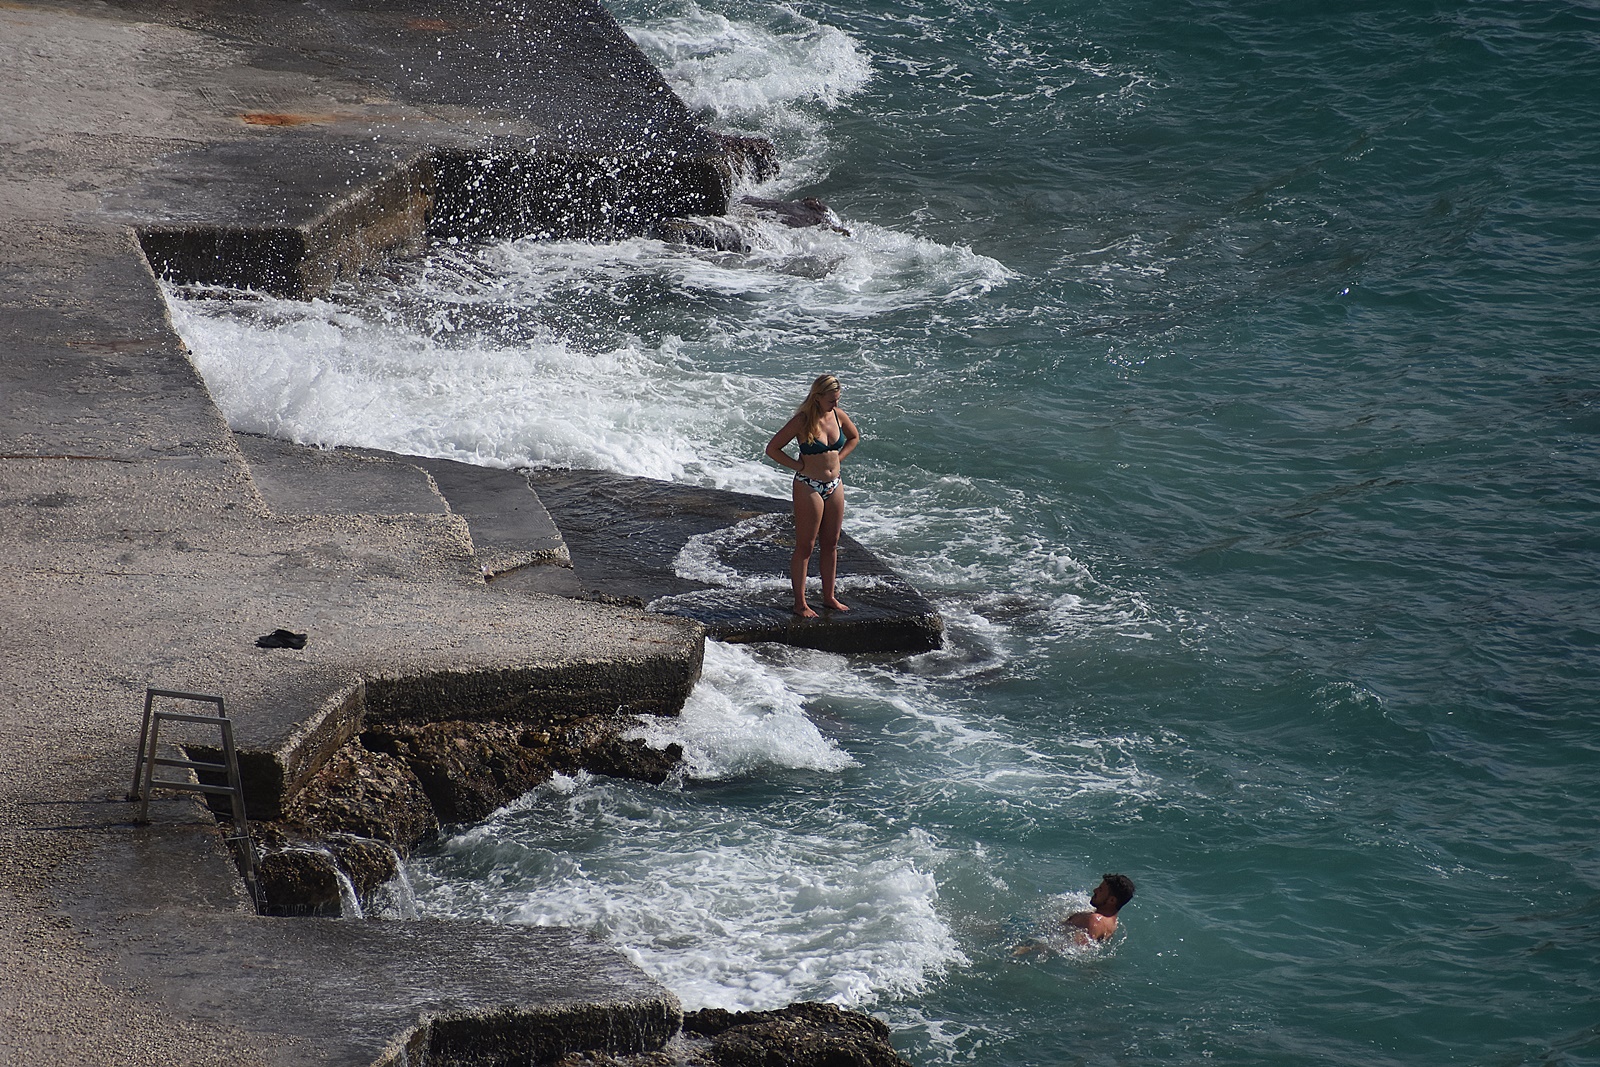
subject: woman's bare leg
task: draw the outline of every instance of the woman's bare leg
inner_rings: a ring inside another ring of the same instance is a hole
[[[809,605],[806,598],[806,582],[810,558],[825,514],[824,503],[820,495],[802,482],[794,481],[793,486],[795,545],[791,559],[790,574],[794,598],[794,613],[803,617],[816,617],[816,613]]]
[[[824,503],[820,526],[820,548],[819,569],[822,587],[822,602],[825,607],[833,610],[846,611],[851,610],[836,598],[835,585],[837,565],[837,550],[845,511],[844,488],[841,483]]]

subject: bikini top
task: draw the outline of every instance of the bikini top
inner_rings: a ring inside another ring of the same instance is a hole
[[[805,455],[819,454],[831,451],[840,451],[846,443],[841,424],[839,430],[839,436],[837,440],[830,444],[823,440],[819,440],[812,442],[797,441],[799,452]]]

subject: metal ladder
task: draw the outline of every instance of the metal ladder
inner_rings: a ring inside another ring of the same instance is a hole
[[[246,814],[242,785],[233,735],[233,723],[220,696],[151,688],[147,689],[138,755],[128,800],[140,802],[135,822],[149,824],[148,807],[152,789],[157,788],[227,796],[230,800],[234,830],[233,835],[225,835],[224,840],[237,842],[242,861],[244,879],[253,901],[259,901],[255,870],[255,857]],[[161,726],[166,723],[189,723],[215,726],[219,728],[224,762],[215,763],[157,756]],[[200,714],[156,709],[157,698],[210,704],[216,707],[216,714]],[[154,777],[157,766],[196,772],[194,776],[180,779]],[[228,785],[216,785],[199,780],[199,774],[208,773],[226,778]]]

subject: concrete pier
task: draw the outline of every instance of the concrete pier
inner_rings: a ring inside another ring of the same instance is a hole
[[[676,1005],[604,947],[532,932],[265,919],[246,913],[212,824],[191,801],[175,801],[154,827],[134,828],[124,800],[146,686],[224,694],[244,731],[279,741],[284,782],[349,729],[365,700],[458,702],[497,691],[558,696],[563,678],[620,694],[693,681],[700,638],[696,625],[599,604],[495,594],[462,515],[429,506],[310,511],[270,506],[172,331],[146,253],[173,274],[301,293],[443,234],[488,234],[543,227],[604,235],[716,199],[730,166],[602,9],[588,0],[493,3],[12,2],[0,4],[0,492],[0,1062],[22,1065],[368,1063],[512,1062],[556,1031],[613,1035],[628,1047],[648,1048],[672,1027]],[[304,651],[256,648],[254,638],[281,627],[308,634]]]

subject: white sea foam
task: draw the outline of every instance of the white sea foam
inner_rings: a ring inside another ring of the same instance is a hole
[[[1088,733],[1046,753],[1021,742],[1013,725],[986,712],[982,701],[954,695],[947,684],[952,675],[938,670],[922,673],[894,664],[778,644],[749,646],[707,642],[706,668],[681,721],[651,719],[638,733],[658,748],[673,742],[684,744],[692,776],[712,779],[759,773],[762,767],[840,771],[858,762],[813,723],[823,721],[838,733],[870,732],[879,739],[879,747],[860,753],[872,773],[940,783],[932,791],[965,798],[979,809],[995,803],[1013,806],[1025,822],[1109,795],[1133,797],[1150,795],[1156,784],[1141,768],[1140,756],[1175,739]]]
[[[835,772],[856,762],[817,729],[805,713],[802,697],[744,647],[707,640],[701,682],[695,687],[679,718],[647,717],[633,734],[659,750],[674,742],[683,746],[685,766],[691,777],[702,779],[730,778],[773,766]]]
[[[539,790],[520,811],[504,810],[487,824],[450,839],[440,854],[417,862],[418,895],[428,913],[590,929],[609,938],[678,994],[688,1008],[765,1009],[808,998],[861,1007],[887,995],[912,995],[965,959],[937,908],[937,887],[930,871],[940,860],[938,845],[919,831],[889,834],[860,823],[836,822],[819,831],[792,827],[769,813],[721,807],[716,802],[591,779],[570,792]]]
[[[442,304],[513,303],[524,312],[584,298],[592,320],[638,322],[639,311],[627,303],[645,281],[655,284],[650,296],[663,300],[687,325],[698,324],[717,335],[742,337],[754,330],[791,327],[821,328],[840,319],[863,318],[922,305],[967,300],[1010,282],[1016,275],[997,260],[960,245],[948,245],[845,216],[849,236],[819,227],[791,227],[766,217],[748,205],[735,204],[729,216],[752,246],[748,254],[717,253],[640,238],[604,243],[524,240],[504,243],[475,254],[442,255],[425,281]],[[726,312],[718,311],[718,298],[742,298]],[[572,329],[562,335],[581,338],[584,330]],[[493,281],[480,280],[486,269]]]
[[[788,584],[787,576],[764,574],[754,575],[738,570],[725,561],[725,554],[751,542],[759,543],[769,541],[785,527],[781,516],[768,514],[744,519],[732,526],[691,536],[674,558],[674,572],[678,577],[718,587],[751,589],[782,588]]]
[[[670,346],[648,349],[629,345],[598,353],[584,353],[554,338],[509,348],[485,342],[455,347],[319,301],[301,303],[258,298],[241,314],[233,303],[217,307],[174,299],[172,315],[215,399],[233,428],[322,446],[357,445],[499,466],[546,466],[606,469],[632,475],[723,483],[736,473],[719,465],[711,437],[757,439],[761,431],[748,425],[741,403],[756,393],[749,378],[695,370],[678,363]]]
[[[605,244],[520,241],[476,252],[443,253],[376,290],[347,294],[343,300],[288,301],[261,295],[168,291],[173,318],[226,418],[235,429],[325,446],[357,445],[493,465],[592,468],[783,495],[783,475],[756,460],[767,435],[787,417],[791,389],[756,361],[731,362],[728,355],[756,345],[779,348],[839,331],[839,323],[929,301],[959,301],[1003,282],[1010,275],[1001,264],[970,252],[868,225],[854,239],[818,230],[796,230],[752,217],[746,220],[759,246],[748,256],[713,255],[640,239]]]

